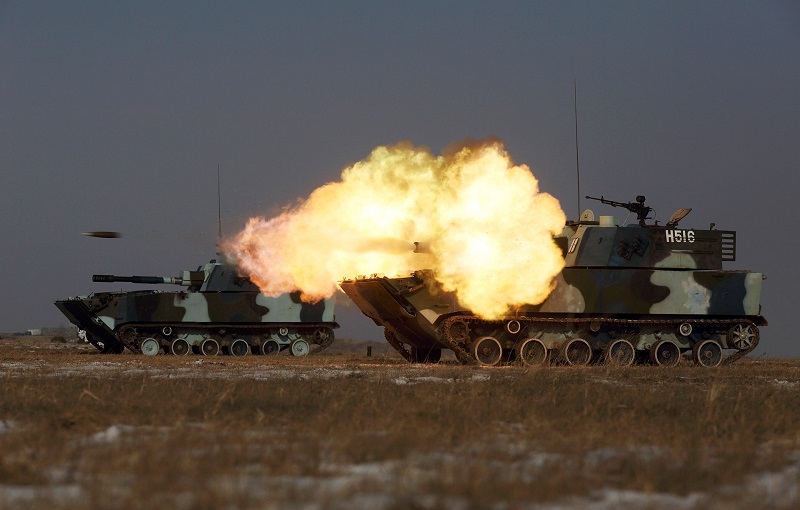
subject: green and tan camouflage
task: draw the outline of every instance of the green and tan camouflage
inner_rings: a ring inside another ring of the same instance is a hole
[[[300,356],[319,351],[330,346],[334,339],[333,329],[338,327],[334,314],[334,298],[312,303],[301,302],[299,292],[283,294],[277,297],[267,297],[247,278],[238,276],[234,267],[212,261],[196,271],[183,271],[180,277],[94,275],[92,281],[182,285],[188,288],[176,291],[147,290],[124,292],[103,292],[56,301],[56,305],[69,320],[85,333],[86,339],[103,352],[121,353],[125,349],[151,355],[163,352],[182,355],[194,352],[206,355],[221,353],[239,356],[251,353],[273,354],[286,349],[291,355]]]
[[[644,197],[637,197],[637,203],[603,202],[627,208],[640,216],[638,225],[619,226],[616,217],[602,216],[595,222],[593,212],[586,211],[578,222],[568,222],[561,234],[553,239],[564,255],[565,267],[556,278],[554,289],[542,304],[518,306],[500,320],[483,320],[458,302],[455,294],[441,290],[430,271],[420,270],[407,277],[390,278],[379,276],[343,280],[339,286],[368,317],[384,328],[386,340],[411,362],[436,362],[444,349],[451,349],[461,362],[493,365],[513,361],[534,365],[552,362],[577,365],[601,362],[623,365],[646,363],[668,366],[678,363],[682,357],[691,357],[697,365],[711,366],[734,361],[752,351],[759,340],[759,326],[767,325],[759,306],[763,273],[740,270],[723,270],[723,262],[736,260],[736,236],[734,231],[678,227],[678,223],[691,209],[679,210],[666,225],[648,225],[645,221],[651,208],[644,207]]]

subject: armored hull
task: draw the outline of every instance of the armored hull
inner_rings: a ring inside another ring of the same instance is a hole
[[[208,355],[221,353],[239,356],[251,353],[273,354],[286,349],[293,355],[301,356],[319,351],[331,345],[334,339],[333,329],[338,327],[334,315],[334,301],[330,299],[311,304],[302,302],[297,292],[276,297],[266,297],[248,279],[237,276],[234,268],[213,262],[196,271],[185,271],[181,278],[95,276],[94,281],[146,283],[163,283],[185,285],[189,289],[177,291],[157,291],[105,292],[55,301],[56,305],[71,322],[86,332],[87,340],[103,352],[119,353],[126,349],[151,355],[164,352],[181,355],[193,352]]]
[[[530,365],[554,362],[575,365],[603,362],[623,365],[641,361],[666,366],[678,363],[681,357],[690,357],[699,365],[710,366],[733,361],[753,350],[759,341],[759,327],[767,324],[759,309],[763,273],[722,269],[723,262],[735,260],[736,238],[733,231],[678,229],[677,223],[660,226],[637,225],[621,227],[609,216],[597,221],[570,222],[554,241],[562,250],[565,266],[555,280],[553,290],[541,304],[517,306],[497,320],[485,320],[460,304],[455,294],[441,290],[430,271],[418,271],[407,277],[374,277],[343,280],[339,286],[366,315],[385,329],[386,340],[411,362],[437,362],[443,349],[451,349],[461,362],[491,365],[514,361]]]

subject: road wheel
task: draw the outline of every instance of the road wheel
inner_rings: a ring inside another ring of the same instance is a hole
[[[471,352],[473,356],[481,365],[490,366],[496,365],[500,362],[503,352],[500,342],[494,337],[487,336],[477,339],[472,345]]]
[[[190,347],[187,340],[183,338],[177,338],[172,341],[170,347],[170,351],[173,355],[180,356],[186,355],[190,352]]]
[[[603,359],[607,365],[618,366],[622,367],[631,365],[633,363],[635,356],[635,349],[631,343],[631,342],[625,339],[616,339],[604,350]]]
[[[592,356],[592,351],[591,347],[587,341],[579,338],[573,338],[564,345],[561,350],[561,360],[566,364],[572,366],[586,366],[591,362]]]
[[[305,356],[309,353],[309,345],[307,341],[303,339],[298,339],[293,341],[290,347],[290,351],[291,355],[300,357]]]
[[[714,367],[719,365],[722,360],[722,349],[719,343],[713,340],[706,340],[695,344],[693,351],[693,358],[697,366]]]
[[[238,357],[244,356],[248,354],[250,350],[248,343],[242,339],[236,339],[230,344],[229,351],[231,355]]]
[[[540,366],[546,364],[548,357],[548,350],[542,341],[536,338],[528,338],[516,345],[516,353],[517,359],[521,361],[524,366]]]
[[[662,339],[653,345],[650,350],[650,359],[653,364],[660,366],[670,367],[678,364],[681,356],[680,349],[676,343],[668,339]]]
[[[219,342],[215,339],[211,338],[206,338],[202,343],[200,349],[202,354],[206,356],[214,356],[218,355],[220,348]]]
[[[153,356],[159,354],[160,350],[160,344],[157,339],[151,338],[146,338],[141,344],[140,349],[142,353],[149,356]]]
[[[277,354],[280,350],[280,345],[274,340],[266,340],[261,346],[260,350],[262,355],[270,355]]]

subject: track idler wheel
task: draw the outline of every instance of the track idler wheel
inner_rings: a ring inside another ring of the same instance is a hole
[[[215,339],[211,338],[207,338],[201,343],[200,350],[203,355],[208,356],[214,356],[218,355],[220,348],[219,342]]]
[[[334,341],[335,336],[333,330],[329,328],[317,328],[313,334],[313,342],[320,346],[320,350],[324,348],[329,347]]]
[[[546,364],[548,360],[548,350],[542,341],[536,338],[528,338],[517,344],[515,348],[517,359],[521,361],[524,366],[541,366]]]
[[[478,363],[485,366],[493,366],[498,364],[502,358],[503,350],[499,341],[495,337],[487,336],[476,339],[471,346],[471,353]]]
[[[151,337],[146,339],[141,343],[140,348],[141,352],[146,355],[151,356],[157,355],[161,350],[160,342],[156,339]]]
[[[740,350],[746,350],[755,346],[759,340],[759,333],[758,329],[755,325],[746,323],[741,323],[733,326],[728,333],[728,344]]]
[[[572,366],[588,366],[592,359],[592,349],[590,345],[586,340],[578,338],[571,339],[562,346],[560,354],[560,359],[564,364]]]
[[[603,353],[603,360],[607,365],[623,367],[631,365],[634,361],[636,353],[635,349],[631,342],[625,339],[617,339],[607,346]]]
[[[304,336],[311,345],[310,355],[314,355],[317,354],[331,346],[334,342],[335,337],[333,329],[325,327],[317,328],[311,335],[305,334]]]
[[[692,352],[694,361],[696,365],[706,367],[717,367],[722,361],[722,348],[719,343],[713,340],[706,340],[695,344]]]
[[[191,349],[189,345],[188,341],[183,338],[176,338],[171,342],[170,347],[170,351],[173,355],[180,356],[187,355]]]
[[[679,363],[681,355],[680,349],[676,343],[668,339],[662,339],[655,343],[650,350],[650,360],[655,365],[668,367],[675,366]]]
[[[229,352],[232,356],[239,357],[247,355],[250,351],[250,347],[246,341],[242,339],[236,339],[229,345]]]

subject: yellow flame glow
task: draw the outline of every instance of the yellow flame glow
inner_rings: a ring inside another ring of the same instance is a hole
[[[499,140],[462,144],[437,157],[428,150],[408,143],[377,147],[367,158],[343,170],[341,181],[317,188],[305,201],[270,219],[251,218],[242,232],[222,245],[224,253],[269,296],[300,289],[305,300],[312,301],[333,295],[341,278],[377,273],[404,274],[427,267],[445,290],[455,292],[461,304],[485,318],[496,318],[506,313],[511,306],[542,303],[552,289],[553,279],[563,268],[563,257],[552,237],[563,229],[566,218],[557,200],[548,194],[539,192],[537,181],[526,165],[515,165]],[[415,240],[425,243],[430,253],[425,257],[413,253]]]

